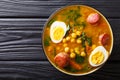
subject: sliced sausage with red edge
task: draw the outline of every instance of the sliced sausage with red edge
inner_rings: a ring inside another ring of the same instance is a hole
[[[97,23],[99,21],[100,17],[101,16],[97,13],[93,13],[89,14],[89,16],[87,18],[87,22],[91,24]]]
[[[62,68],[66,67],[69,63],[70,59],[68,54],[64,52],[60,52],[62,53],[58,53],[55,57],[54,60],[56,65],[57,65]]]
[[[106,45],[108,41],[110,38],[110,37],[107,33],[103,33],[105,34],[102,34],[99,36],[99,40],[100,44],[105,45]]]

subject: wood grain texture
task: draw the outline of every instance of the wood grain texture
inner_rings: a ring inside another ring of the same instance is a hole
[[[0,61],[0,78],[4,80],[67,80],[65,79],[74,80],[82,80],[80,79],[85,80],[97,80],[95,79],[100,80],[119,80],[120,76],[120,71],[119,69],[120,65],[118,65],[117,63],[113,63],[111,66],[111,63],[109,63],[105,64],[102,68],[95,72],[91,74],[85,76],[81,76],[75,77],[77,76],[72,76],[66,75],[57,70],[47,62],[45,61],[19,61],[20,62],[16,61]]]
[[[62,6],[77,4],[88,5],[97,9],[107,17],[114,17],[118,18],[119,17],[120,19],[120,16],[118,12],[120,12],[120,5],[119,7],[120,1],[118,0],[113,0],[115,1],[111,0],[107,1],[103,0],[89,0],[91,1],[85,0],[1,0],[0,3],[0,17],[34,17],[32,18],[37,17],[46,17],[50,16],[53,12],[59,8],[64,7]]]
[[[43,27],[45,20],[43,19],[0,19],[0,58],[1,56],[0,60],[40,60],[45,59],[42,48],[41,41],[41,35]]]

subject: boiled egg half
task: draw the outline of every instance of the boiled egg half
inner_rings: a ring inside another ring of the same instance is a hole
[[[101,65],[107,60],[108,56],[108,52],[103,46],[99,46],[95,48],[91,53],[89,57],[89,62],[91,66],[96,67]]]
[[[61,42],[66,33],[67,29],[67,27],[65,23],[61,21],[56,21],[54,22],[53,22],[50,28],[50,37],[52,41],[52,42],[57,43]]]

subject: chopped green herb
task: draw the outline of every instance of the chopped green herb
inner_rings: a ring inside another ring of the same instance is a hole
[[[86,36],[85,32],[83,32],[81,38],[84,40],[86,40]]]
[[[84,27],[87,25],[85,24],[87,23],[83,22],[80,24]]]
[[[75,61],[80,64],[81,63],[85,62],[84,61],[84,57],[77,55],[76,56]]]
[[[83,29],[86,25],[86,23],[84,22],[75,22],[77,23],[73,25],[79,27],[83,27]]]
[[[45,46],[49,46],[50,45],[49,40],[50,42],[50,37],[46,37],[44,40],[44,44]]]
[[[53,55],[56,56],[56,48],[54,47]]]
[[[92,44],[92,38],[86,36],[85,32],[83,32],[81,36],[82,42],[82,46],[85,47],[86,47],[85,42],[86,41],[87,41],[89,46],[93,45]]]
[[[70,66],[68,66],[64,68],[66,70],[72,72],[77,72],[79,71],[75,69]]]
[[[88,37],[87,36],[87,41],[89,46],[93,45],[92,44],[92,39]]]
[[[86,41],[82,40],[82,47],[86,48],[84,47],[86,47],[85,42]]]
[[[88,71],[92,69],[93,67],[88,64],[90,63],[86,63],[84,66],[83,71]]]
[[[76,9],[78,10],[69,10],[65,13],[62,15],[65,15],[66,19],[65,20],[69,25],[70,20],[71,21],[75,24],[77,24],[77,19],[82,16],[80,13],[80,9]],[[70,26],[71,26],[71,25],[70,24]]]
[[[77,18],[81,17],[81,15],[78,10],[69,10],[67,13],[67,17],[66,15],[67,19],[75,21]]]
[[[75,14],[73,19],[74,19],[75,22],[77,18],[81,17],[82,16],[78,13],[76,14]]]
[[[47,26],[50,27],[51,25],[55,20],[54,18],[52,19],[48,22]]]
[[[86,37],[85,32],[83,32],[81,36],[82,44],[83,47],[86,47],[85,43]]]

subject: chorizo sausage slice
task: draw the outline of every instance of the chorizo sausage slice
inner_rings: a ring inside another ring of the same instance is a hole
[[[94,24],[98,22],[100,18],[100,15],[97,13],[93,13],[89,14],[89,16],[87,18],[87,22],[91,24]]]
[[[99,40],[100,44],[105,45],[106,45],[110,37],[109,36],[107,33],[103,33],[105,34],[101,34],[99,37]]]
[[[58,53],[55,57],[54,60],[56,65],[57,65],[62,68],[66,67],[69,63],[70,59],[68,54],[64,52],[60,52],[62,53]]]

